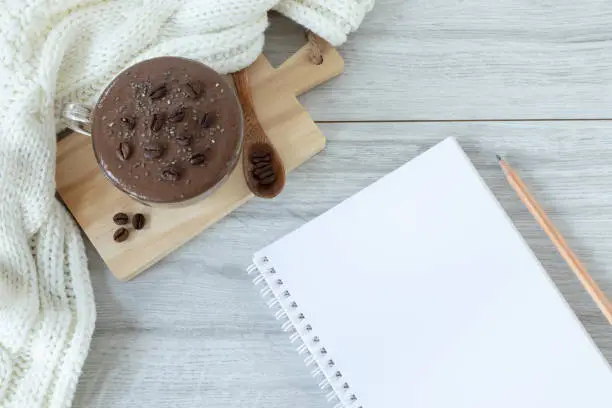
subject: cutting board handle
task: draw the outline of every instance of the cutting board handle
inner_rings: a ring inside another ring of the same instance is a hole
[[[301,48],[277,68],[274,73],[274,81],[277,85],[289,90],[298,96],[327,81],[332,78],[341,74],[344,70],[344,61],[336,49],[324,40],[311,34],[308,34],[309,42]]]

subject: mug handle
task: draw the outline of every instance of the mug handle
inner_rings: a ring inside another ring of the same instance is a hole
[[[61,112],[62,121],[66,124],[69,129],[87,136],[91,136],[91,124],[92,108],[86,105],[75,103],[70,103],[63,106],[62,113]]]

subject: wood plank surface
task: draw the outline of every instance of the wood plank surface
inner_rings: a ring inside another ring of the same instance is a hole
[[[328,406],[296,353],[243,272],[253,252],[308,221],[446,137],[456,136],[606,357],[612,362],[612,330],[540,229],[505,182],[493,155],[502,154],[514,165],[605,292],[612,297],[612,121],[539,121],[533,122],[338,123],[321,125],[329,141],[325,151],[289,175],[286,190],[275,201],[253,200],[130,283],[118,283],[90,245],[89,256],[98,312],[96,331],[75,399],[74,407],[185,407],[322,408]],[[360,28],[340,50],[346,61],[346,73],[300,98],[313,117],[320,121],[398,121],[590,119],[612,118],[612,2],[601,0],[572,1],[568,0],[380,0]],[[303,29],[276,15],[267,37],[266,54],[276,66],[303,44]]]
[[[315,119],[328,121],[399,120],[612,118],[612,2],[605,0],[498,0],[494,2],[486,0],[381,0],[366,18],[362,26],[340,50],[346,60],[346,74],[324,86],[320,92],[305,95],[302,100]],[[287,22],[272,24],[267,40],[267,51],[272,59],[296,49],[302,38],[302,29]]]
[[[324,124],[321,129],[328,139],[326,150],[289,175],[286,190],[274,201],[252,200],[133,281],[126,283],[116,282],[93,249],[89,248],[90,266],[98,310],[96,331],[75,398],[74,407],[125,407],[290,408],[298,407],[323,408],[328,406],[302,362],[244,272],[254,251],[291,231],[447,137],[455,136],[462,145],[608,360],[612,362],[612,330],[553,247],[507,184],[495,160],[495,153],[503,154],[516,168],[603,289],[612,297],[612,137],[612,122],[600,122],[474,123],[428,123]]]

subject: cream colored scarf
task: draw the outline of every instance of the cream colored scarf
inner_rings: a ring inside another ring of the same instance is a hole
[[[0,205],[0,408],[70,407],[82,366],[87,354],[95,322],[95,307],[82,240],[74,222],[54,197],[55,156],[57,108],[67,101],[90,103],[114,74],[135,61],[162,55],[178,55],[202,61],[223,73],[236,71],[250,64],[262,51],[268,10],[275,9],[304,25],[335,45],[341,44],[349,33],[358,27],[365,14],[374,5],[372,0],[5,0],[0,0],[0,190],[2,194]]]

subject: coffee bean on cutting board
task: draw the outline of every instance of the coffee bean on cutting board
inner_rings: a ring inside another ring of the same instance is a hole
[[[122,227],[115,231],[113,237],[114,241],[120,243],[120,242],[124,242],[129,236],[129,232],[126,228]]]
[[[113,216],[113,220],[116,225],[125,225],[129,222],[129,218],[128,215],[122,212],[119,212]]]
[[[132,220],[132,224],[134,228],[134,229],[139,230],[143,229],[145,225],[146,221],[145,217],[142,213],[138,213],[133,216]]]

